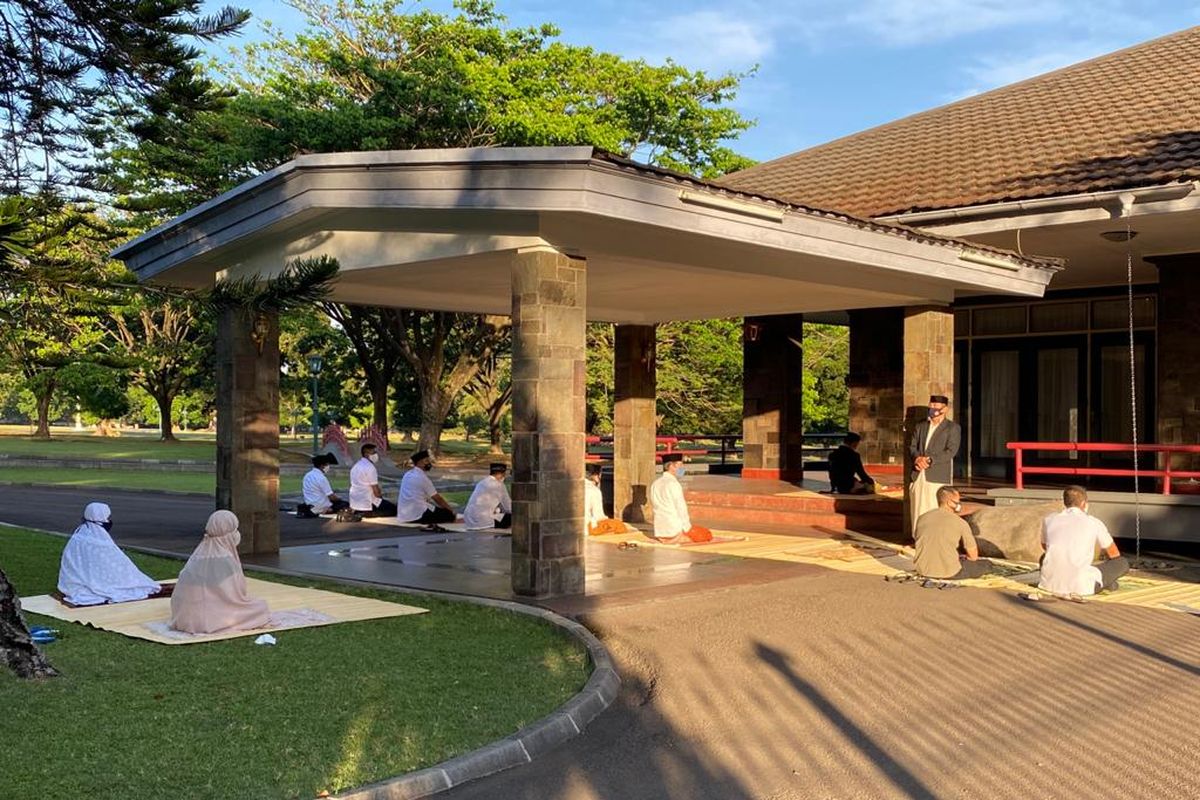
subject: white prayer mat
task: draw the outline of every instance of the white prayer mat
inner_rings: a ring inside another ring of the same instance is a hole
[[[50,595],[21,598],[22,609],[27,612],[48,616],[59,620],[78,623],[127,636],[170,645],[197,643],[259,635],[267,632],[426,613],[428,609],[363,597],[247,578],[247,587],[251,596],[265,600],[270,611],[270,622],[267,627],[216,634],[189,634],[169,629],[170,598],[158,598],[115,604],[74,608],[67,607]]]
[[[403,522],[395,517],[388,516],[386,517],[364,517],[361,522],[417,530],[423,530],[424,524],[416,522]],[[475,531],[469,530],[463,522],[458,521],[450,523],[440,523],[440,527],[449,532],[468,533],[509,533],[509,529],[498,529],[492,528]]]

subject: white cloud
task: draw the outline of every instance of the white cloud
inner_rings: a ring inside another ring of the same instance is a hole
[[[887,44],[899,46],[921,45],[969,34],[1033,23],[1043,24],[1064,17],[1065,9],[1059,0],[1043,0],[1039,2],[1023,2],[1019,0],[866,0],[854,11],[842,18],[845,25],[866,30]]]
[[[1039,75],[1113,51],[1119,47],[1110,42],[1096,40],[1043,46],[1033,53],[988,55],[980,58],[963,69],[966,84],[962,90],[954,93],[948,100],[954,100],[981,93]]]
[[[663,18],[644,31],[638,49],[643,57],[653,61],[659,61],[670,57],[690,67],[716,72],[746,69],[760,62],[774,51],[775,39],[771,25],[767,19],[758,18],[752,13],[740,13],[719,9],[703,9]]]

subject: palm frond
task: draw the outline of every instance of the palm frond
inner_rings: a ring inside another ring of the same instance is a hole
[[[201,297],[203,304],[213,311],[229,308],[244,308],[257,313],[280,312],[320,303],[328,298],[332,290],[332,284],[340,268],[337,259],[327,256],[312,257],[290,261],[279,275],[265,280],[257,275],[222,281]]]

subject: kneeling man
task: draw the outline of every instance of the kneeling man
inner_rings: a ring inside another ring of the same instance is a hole
[[[1045,552],[1042,561],[1039,588],[1057,595],[1093,595],[1102,590],[1115,590],[1118,586],[1118,579],[1129,571],[1129,561],[1122,556],[1103,522],[1088,514],[1087,492],[1080,486],[1069,486],[1063,492],[1064,511],[1048,516],[1043,522],[1041,539]],[[1092,564],[1097,548],[1103,552],[1109,559],[1099,564]]]
[[[602,474],[602,464],[587,464],[584,481],[585,499],[585,518],[588,535],[624,534],[629,530],[623,522],[607,517],[604,510],[602,492],[600,486]]]
[[[407,471],[402,478],[397,502],[396,518],[402,522],[423,524],[429,531],[443,531],[439,524],[454,522],[457,516],[455,510],[437,491],[427,473],[432,469],[433,461],[428,451],[421,450],[411,457],[413,468]]]
[[[350,470],[350,480],[349,499],[350,509],[361,516],[367,517],[388,516],[395,514],[396,508],[392,502],[383,498],[379,484],[378,473],[375,465],[379,459],[376,445],[367,443],[360,447],[361,458]]]
[[[695,542],[707,542],[712,540],[712,532],[706,528],[692,524],[680,480],[685,473],[682,454],[672,453],[662,455],[663,469],[662,475],[650,485],[650,498],[654,515],[654,537],[663,543],[676,543],[689,540]]]
[[[463,520],[468,530],[503,529],[511,528],[512,501],[504,482],[507,474],[507,466],[502,463],[491,463],[489,472],[489,476],[482,479],[477,483],[463,512]]]
[[[337,463],[337,458],[330,453],[312,457],[313,468],[304,476],[302,486],[304,501],[314,515],[336,512],[349,507],[349,503],[338,496],[334,491],[327,477],[330,466]]]
[[[991,561],[978,558],[978,548],[969,526],[959,515],[962,506],[959,491],[951,486],[938,487],[936,494],[937,508],[926,512],[918,518],[914,534],[916,549],[914,564],[917,573],[928,578],[955,580],[979,577],[990,572],[992,568]],[[965,552],[965,559],[960,559],[958,550],[960,542]]]

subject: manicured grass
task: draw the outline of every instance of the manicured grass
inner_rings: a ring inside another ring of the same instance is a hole
[[[215,460],[215,438],[211,433],[179,434],[180,442],[162,442],[157,440],[157,434],[149,431],[129,432],[117,437],[101,437],[55,429],[50,440],[36,440],[27,435],[27,431],[16,432],[13,426],[6,426],[0,437],[0,452],[15,456],[34,456],[68,458],[186,460],[211,462]]]
[[[28,622],[52,625],[63,637],[45,649],[63,677],[36,684],[0,674],[0,738],[4,743],[4,765],[0,772],[0,797],[75,800],[79,798],[311,798],[427,766],[506,735],[556,708],[582,686],[590,670],[583,647],[557,630],[529,618],[482,607],[312,581],[291,582],[430,608],[429,614],[282,632],[275,647],[254,646],[252,638],[183,646],[163,646],[29,614]],[[0,563],[21,594],[45,593],[54,587],[63,539],[18,529],[0,528]],[[175,576],[180,562],[133,554],[134,561],[156,579]]]
[[[212,494],[215,490],[215,476],[210,472],[173,472],[167,471],[71,469],[13,467],[0,466],[0,482],[55,486],[106,487],[136,490],[156,490]],[[282,496],[297,495],[301,492],[302,475],[284,474],[280,476],[280,492]]]

